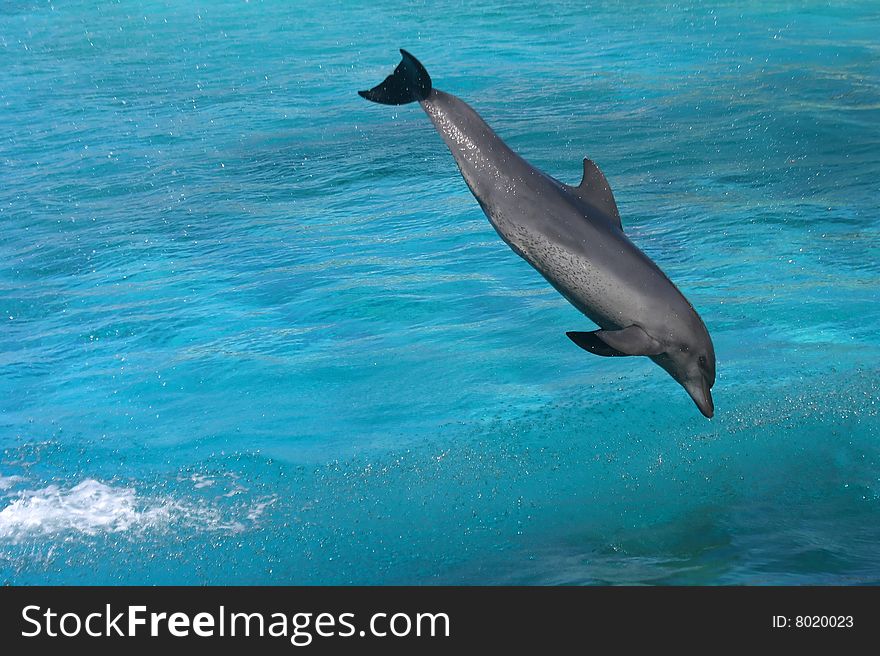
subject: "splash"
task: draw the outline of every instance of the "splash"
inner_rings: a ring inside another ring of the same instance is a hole
[[[38,490],[26,490],[0,511],[0,538],[14,541],[40,535],[49,536],[68,532],[90,535],[105,532],[120,532],[168,525],[175,511],[172,503],[162,503],[150,506],[138,498],[133,488],[115,488],[92,479],[87,479],[67,490],[54,484]]]

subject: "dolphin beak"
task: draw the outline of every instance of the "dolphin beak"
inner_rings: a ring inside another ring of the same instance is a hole
[[[714,414],[714,405],[710,389],[707,383],[703,378],[698,381],[684,386],[702,414],[708,418],[712,418]]]

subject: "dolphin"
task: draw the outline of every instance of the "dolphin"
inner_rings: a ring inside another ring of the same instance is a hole
[[[500,237],[546,279],[571,304],[601,328],[590,332],[567,331],[567,336],[582,349],[600,356],[647,356],[666,371],[686,390],[704,416],[711,419],[715,411],[711,391],[715,381],[715,353],[709,333],[696,310],[659,267],[626,237],[609,183],[594,161],[584,158],[582,182],[571,187],[540,171],[510,149],[470,106],[457,97],[434,88],[425,67],[411,54],[401,49],[402,60],[390,76],[372,89],[358,93],[368,101],[395,106],[418,101],[451,152],[466,183]]]

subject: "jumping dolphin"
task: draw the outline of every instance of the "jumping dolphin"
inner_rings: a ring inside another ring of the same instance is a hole
[[[715,356],[712,341],[700,316],[666,274],[624,235],[618,210],[608,182],[595,163],[585,158],[583,178],[579,186],[569,186],[540,171],[511,150],[468,104],[454,96],[433,88],[431,78],[418,59],[401,49],[402,61],[380,85],[358,94],[373,102],[391,105],[419,102],[450,150],[468,186],[500,237],[573,305],[602,329],[590,332],[567,332],[567,336],[580,347],[599,356],[647,356],[664,369],[686,390],[704,416],[711,418],[715,412],[711,391],[715,381]]]

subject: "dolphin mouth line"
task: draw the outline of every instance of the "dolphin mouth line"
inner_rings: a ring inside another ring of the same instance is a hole
[[[693,390],[690,386],[685,388],[702,414],[707,418],[711,419],[714,415],[714,403],[710,389],[706,381],[702,380]]]

